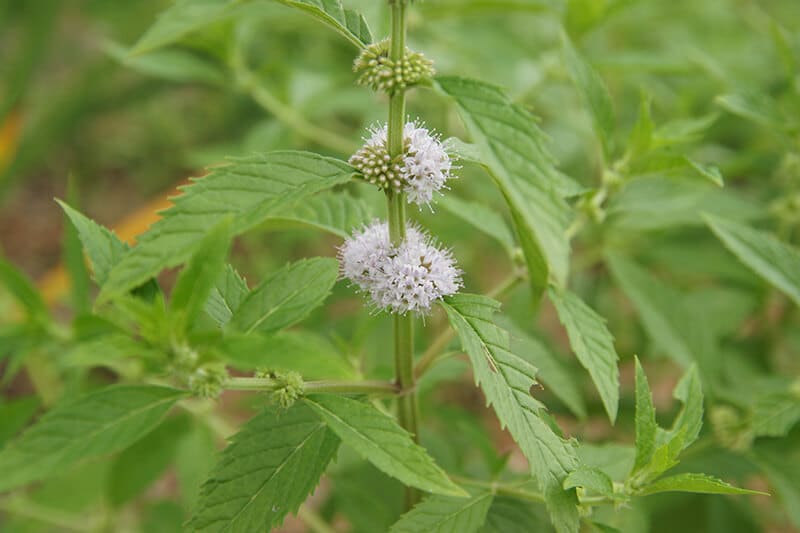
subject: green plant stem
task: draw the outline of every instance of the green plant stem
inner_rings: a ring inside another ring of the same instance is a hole
[[[409,432],[414,440],[418,442],[418,412],[414,372],[414,318],[412,312],[404,315],[397,314],[393,316],[394,335],[395,375],[397,384],[401,391],[397,404],[399,424]],[[405,123],[405,94],[403,89],[398,89],[390,95],[388,124],[387,129],[387,148],[390,156],[394,158],[402,154],[404,150],[403,132]],[[405,0],[390,0],[391,16],[390,58],[398,64],[405,54],[407,25]],[[387,214],[390,238],[394,245],[398,245],[404,240],[406,232],[406,202],[404,193],[396,193],[387,188]],[[413,507],[420,499],[420,493],[414,488],[406,487],[406,509]]]
[[[542,494],[515,487],[513,485],[481,480],[450,474],[451,479],[459,484],[483,488],[488,490],[495,494],[538,503],[544,503],[545,499]]]
[[[277,98],[258,81],[255,75],[243,66],[235,67],[235,74],[238,86],[244,91],[258,104],[295,132],[306,139],[341,154],[349,154],[355,152],[359,146],[336,133],[320,127],[309,121],[294,109],[286,105]]]
[[[399,391],[398,386],[388,381],[347,381],[321,380],[304,382],[304,393],[368,394],[375,394],[396,395]],[[232,377],[225,383],[225,388],[229,390],[252,391],[274,391],[280,386],[273,379],[267,378],[243,377]]]
[[[420,377],[441,358],[446,348],[455,336],[454,330],[448,326],[441,332],[437,336],[420,358],[414,369],[414,374],[416,378]],[[486,294],[489,298],[502,299],[522,281],[525,279],[525,270],[518,270],[513,273],[503,280]]]

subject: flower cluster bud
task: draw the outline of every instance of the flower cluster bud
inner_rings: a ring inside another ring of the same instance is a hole
[[[399,90],[403,90],[435,75],[432,61],[425,58],[423,54],[406,49],[402,59],[398,61],[392,60],[389,56],[390,40],[384,40],[377,43],[373,43],[364,49],[354,62],[353,69],[359,76],[356,82],[360,85],[369,87],[377,91],[382,91],[391,94]]]
[[[281,407],[285,409],[290,407],[294,404],[296,400],[303,396],[305,387],[304,381],[302,377],[298,372],[290,371],[262,370],[256,372],[256,377],[271,379],[274,383],[274,387],[272,391],[272,399]]]
[[[205,398],[216,398],[221,394],[228,379],[228,374],[223,364],[207,364],[198,368],[189,376],[188,383],[189,388],[194,395]]]
[[[375,185],[384,190],[406,193],[408,201],[420,205],[429,205],[433,198],[434,193],[440,192],[452,175],[453,164],[449,154],[439,137],[417,122],[407,122],[403,130],[403,152],[394,158],[389,155],[387,143],[387,126],[374,127],[364,146],[349,159],[349,163],[358,170],[366,181]]]

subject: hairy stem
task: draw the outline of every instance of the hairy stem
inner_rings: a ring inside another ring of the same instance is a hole
[[[418,442],[417,401],[415,390],[413,341],[414,337],[412,312],[404,315],[395,314],[393,318],[396,381],[402,393],[398,400],[398,416],[399,422]],[[392,159],[403,153],[404,148],[405,102],[404,90],[399,88],[390,95],[389,116],[387,130],[387,148]],[[406,47],[406,9],[405,0],[390,0],[391,16],[390,58],[396,63],[402,61]],[[387,189],[387,214],[390,237],[394,245],[400,244],[405,237],[406,230],[405,195]],[[406,491],[406,508],[409,509],[419,501],[420,495],[417,490],[409,487]]]
[[[399,394],[398,386],[388,381],[374,381],[368,380],[358,381],[319,380],[321,381],[306,381],[303,388],[305,393],[327,393],[350,394],[379,394],[390,395]],[[256,391],[273,391],[281,386],[275,380],[268,378],[244,377],[232,377],[225,383],[225,388],[229,390]]]

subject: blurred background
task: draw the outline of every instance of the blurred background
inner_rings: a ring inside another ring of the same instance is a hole
[[[638,116],[648,107],[663,147],[697,165],[644,165],[607,205],[606,218],[589,227],[574,246],[572,282],[608,320],[622,358],[623,388],[630,400],[633,353],[646,356],[658,408],[671,412],[671,390],[681,370],[652,347],[634,313],[609,283],[596,242],[615,243],[687,293],[707,321],[743,388],[751,391],[751,376],[783,382],[800,377],[800,335],[796,313],[773,335],[761,319],[788,306],[723,250],[702,226],[701,211],[761,224],[797,246],[800,233],[800,4],[793,0],[428,0],[414,4],[410,16],[410,45],[434,60],[438,73],[468,76],[498,84],[539,116],[561,170],[587,187],[597,186],[613,162],[605,161],[588,114],[563,65],[562,32],[566,32],[607,84],[614,103],[617,153],[623,160]],[[346,159],[358,147],[367,127],[386,117],[386,100],[354,85],[352,45],[303,14],[267,0],[238,5],[224,21],[189,32],[171,46],[131,55],[130,50],[171,2],[164,0],[0,0],[0,253],[38,284],[49,304],[66,319],[87,306],[88,288],[74,275],[77,249],[54,198],[63,198],[128,241],[146,229],[179,185],[229,157],[282,149],[310,150]],[[800,471],[785,479],[782,499],[748,498],[739,510],[725,498],[659,497],[647,513],[634,514],[629,531],[796,531],[800,521]],[[453,205],[411,213],[456,253],[470,292],[487,291],[507,275],[510,267],[502,246],[464,223]],[[264,227],[237,240],[233,260],[252,285],[287,260],[310,254],[333,255],[339,240],[303,230],[280,232]],[[364,311],[349,289],[339,284],[332,309],[312,318],[312,324],[338,342],[357,344],[376,374],[391,372],[382,342],[389,325]],[[596,397],[575,403],[546,389],[541,397],[571,434],[589,442],[630,441],[630,425],[608,426]],[[534,324],[526,291],[515,291],[506,307],[517,322],[532,327],[571,367],[575,365],[554,312],[545,306]],[[466,135],[456,114],[432,91],[418,90],[410,96],[409,112],[449,137]],[[456,195],[503,212],[502,199],[480,169],[466,163],[453,187]],[[442,393],[458,400],[458,407],[427,415],[432,426],[438,417],[464,419],[464,441],[481,434],[463,412],[484,412],[479,393],[454,386]],[[735,471],[753,488],[768,489],[776,484],[726,452],[702,461],[704,470]],[[345,4],[364,13],[376,38],[388,34],[385,1],[349,0]],[[442,464],[465,459],[432,433],[428,444]],[[380,195],[359,185],[353,189],[380,217],[384,209]],[[495,427],[487,446],[507,451],[512,443]],[[21,375],[3,393],[8,399],[30,391]],[[791,463],[796,436],[776,453]],[[342,497],[358,498],[358,486],[343,484]],[[0,293],[0,311],[11,317],[11,301]],[[428,320],[432,331],[442,322],[438,314]],[[461,377],[463,367],[445,370]],[[724,176],[724,189],[712,182]],[[431,334],[421,333],[421,348]]]

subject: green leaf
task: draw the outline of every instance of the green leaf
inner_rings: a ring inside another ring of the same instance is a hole
[[[724,186],[724,180],[719,168],[713,165],[708,165],[700,163],[690,158],[686,158],[687,163],[701,176],[707,179],[717,186],[722,187]]]
[[[427,498],[401,517],[399,521],[390,528],[389,533],[473,533],[479,530],[484,523],[493,499],[492,493],[482,493],[468,499],[435,495]]]
[[[156,21],[139,40],[131,51],[132,54],[140,54],[176,42],[189,33],[236,15],[237,8],[248,3],[248,0],[179,0],[160,15]],[[363,48],[372,41],[371,33],[363,16],[351,10],[342,8],[340,0],[276,0],[280,3],[304,11],[337,31],[359,48]]]
[[[192,530],[210,532],[249,533],[255,531],[267,531],[280,525],[287,513],[294,513],[313,490],[338,448],[339,440],[318,418],[310,408],[299,402],[287,410],[270,407],[261,412],[242,427],[222,454],[210,477],[202,487],[195,513],[189,524]]]
[[[66,366],[87,367],[96,366],[100,367],[117,368],[124,360],[133,358],[142,359],[156,359],[163,354],[138,341],[126,333],[113,333],[94,337],[79,343],[67,350],[60,361]]]
[[[800,306],[800,250],[793,247],[779,240],[770,234],[756,230],[739,223],[710,216],[706,216],[707,222],[714,233],[731,252],[743,263],[757,274],[791,298],[796,304]]]
[[[330,342],[322,336],[309,331],[288,330],[266,335],[255,333],[247,335],[226,335],[219,348],[224,358],[233,366],[241,370],[253,370],[263,368],[278,370],[289,370],[298,372],[304,377],[310,379],[354,378],[354,370]]]
[[[199,83],[217,86],[224,86],[227,80],[225,71],[217,64],[192,51],[180,49],[169,49],[155,50],[145,54],[133,55],[128,49],[114,42],[107,42],[104,47],[104,52],[125,67],[142,74],[174,82],[185,83]]]
[[[12,438],[22,429],[28,424],[40,407],[40,402],[35,395],[19,397],[11,400],[4,400],[0,401],[0,448]]]
[[[176,416],[166,420],[151,432],[118,455],[114,460],[111,466],[108,491],[109,500],[114,506],[118,507],[134,498],[159,478],[175,458],[179,441],[190,428],[189,419],[185,416]]]
[[[613,105],[607,88],[601,77],[581,55],[572,43],[569,37],[564,32],[562,40],[565,61],[571,77],[585,105],[589,107],[595,131],[602,145],[606,160],[610,160],[612,154],[615,129],[615,119]]]
[[[778,132],[788,130],[788,125],[792,123],[787,118],[777,107],[775,101],[765,95],[745,92],[720,95],[716,97],[716,103],[725,110],[733,114],[747,119]]]
[[[563,485],[564,489],[580,487],[602,496],[613,499],[614,495],[613,481],[608,475],[596,468],[585,467],[581,467],[565,478]]]
[[[0,286],[4,286],[16,299],[24,308],[30,319],[42,319],[47,318],[49,314],[47,306],[39,294],[32,282],[23,274],[8,262],[0,258]]]
[[[587,418],[586,407],[579,381],[577,380],[571,367],[567,366],[565,360],[552,352],[548,347],[513,324],[509,321],[499,321],[499,325],[505,328],[511,335],[511,351],[517,354],[538,368],[537,379],[546,385],[549,391],[562,401],[579,419]]]
[[[478,230],[493,238],[502,245],[509,257],[513,256],[515,245],[514,237],[501,215],[497,213],[484,203],[463,200],[453,195],[446,195],[437,200],[437,204],[452,214],[465,221]]]
[[[561,290],[550,288],[548,294],[556,309],[560,320],[565,327],[572,347],[579,361],[589,373],[599,392],[612,425],[616,419],[619,397],[619,373],[617,363],[618,357],[614,347],[614,340],[607,328],[605,320],[589,307],[575,294],[565,289]]]
[[[59,405],[47,413],[34,425],[0,451],[0,469],[3,473],[0,483],[0,490],[8,490],[63,471],[81,460],[117,452],[125,448],[153,429],[174,403],[187,394],[182,391],[164,387],[144,385],[117,385],[87,394]]]
[[[197,249],[177,279],[170,298],[170,311],[178,314],[180,325],[178,329],[184,331],[193,324],[195,320],[202,310],[215,283],[223,272],[227,255],[231,244],[230,225],[230,218],[223,220],[209,230],[200,242]]]
[[[514,533],[549,532],[553,530],[545,513],[538,511],[542,508],[530,502],[508,497],[497,496],[489,509],[484,526],[480,529],[480,533]]]
[[[703,422],[703,405],[704,397],[701,382],[697,372],[697,367],[693,364],[684,374],[673,391],[673,397],[684,405],[678,414],[671,430],[672,435],[683,434],[683,442],[682,449],[686,448],[697,439]]]
[[[758,397],[753,407],[751,430],[755,436],[766,436],[777,437],[786,436],[789,432],[800,420],[800,394],[790,391],[785,392],[779,391],[773,391]]]
[[[413,442],[411,436],[392,419],[367,403],[342,396],[328,395],[317,395],[304,400],[343,442],[386,474],[399,480],[405,484],[431,493],[452,496],[466,496],[467,494],[450,480],[444,471],[439,468],[423,448]]]
[[[205,312],[220,326],[224,326],[230,321],[233,315],[249,292],[249,289],[246,282],[236,271],[233,266],[227,265],[224,270],[217,279],[215,285],[211,290],[208,298],[205,304]]]
[[[635,433],[636,455],[632,473],[634,474],[646,466],[651,460],[655,447],[658,428],[655,418],[656,414],[651,391],[644,371],[637,356],[635,362]]]
[[[237,235],[265,221],[287,207],[315,193],[349,181],[354,173],[350,166],[338,160],[303,152],[273,152],[262,155],[233,159],[230,164],[215,168],[208,176],[194,180],[193,184],[183,189],[183,194],[174,199],[174,206],[162,213],[163,217],[139,238],[139,243],[112,269],[99,297],[100,302],[121,294],[159,273],[162,269],[178,265],[190,257],[209,228],[228,216],[233,216],[231,234]]]
[[[132,49],[130,54],[140,54],[174,43],[190,33],[213,23],[224,20],[233,15],[235,10],[242,2],[238,0],[178,0],[161,13],[155,22],[138,41]]]
[[[347,238],[354,228],[358,228],[367,224],[374,219],[368,204],[363,200],[352,196],[346,193],[324,194],[316,195],[304,201],[289,207],[278,214],[268,222],[270,228],[298,225],[310,227],[324,231],[343,238]]]
[[[101,286],[105,283],[112,268],[119,263],[128,250],[128,245],[120,240],[112,231],[98,224],[60,200],[56,200],[69,218],[76,230],[92,266],[93,274],[96,283]]]
[[[660,479],[644,487],[636,493],[640,495],[647,495],[668,492],[683,492],[713,494],[753,494],[768,495],[763,492],[739,488],[713,477],[704,474],[690,473],[683,473]]]
[[[688,305],[683,295],[673,288],[665,285],[639,266],[624,257],[614,254],[607,254],[607,263],[617,284],[632,302],[639,313],[646,331],[659,347],[679,364],[686,367],[696,361],[705,378],[715,376],[718,362],[715,357],[716,348],[711,330],[705,326],[703,318],[696,306]]]
[[[535,383],[536,369],[526,361],[510,351],[508,333],[494,324],[494,316],[501,306],[498,302],[483,296],[461,294],[449,298],[442,304],[454,329],[471,361],[476,382],[480,385],[489,403],[494,409],[502,425],[508,428],[525,456],[544,496],[555,527],[560,532],[577,532],[579,520],[574,492],[565,492],[562,487],[563,480],[578,467],[576,452],[573,443],[565,440],[555,433],[540,415],[543,405],[531,396],[531,388]]]
[[[530,281],[537,299],[545,289],[550,273],[559,284],[565,283],[568,269],[569,242],[565,234],[572,212],[561,196],[578,193],[580,187],[558,171],[545,145],[545,135],[536,124],[536,120],[527,110],[512,102],[502,90],[492,85],[478,81],[455,77],[438,77],[435,82],[440,91],[454,100],[467,127],[482,155],[482,161],[494,179],[509,206],[528,266]]]
[[[275,273],[254,289],[244,298],[231,319],[229,326],[232,330],[248,333],[257,330],[264,332],[276,331],[294,324],[305,318],[311,311],[323,303],[328,296],[338,277],[338,262],[331,258],[314,258],[298,261],[288,265]]]

